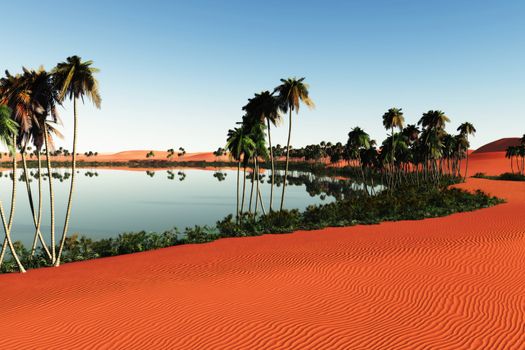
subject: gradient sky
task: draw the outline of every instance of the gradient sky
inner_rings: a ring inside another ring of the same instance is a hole
[[[224,145],[226,133],[242,115],[241,108],[253,93],[273,89],[282,77],[305,76],[317,109],[312,111],[302,110],[294,125],[292,144],[296,146],[325,141],[345,141],[349,130],[358,124],[374,137],[381,140],[387,132],[382,129],[381,115],[392,106],[403,108],[407,122],[414,123],[428,109],[442,109],[452,120],[449,131],[454,130],[463,120],[473,122],[479,131],[471,143],[474,148],[497,138],[522,135],[525,130],[525,1],[442,0],[278,1],[158,1],[115,1],[27,0],[2,2],[2,48],[0,56],[0,69],[18,73],[22,65],[35,68],[42,64],[49,69],[72,53],[93,61],[101,71],[98,76],[103,102],[100,112],[88,104],[80,109],[80,151],[116,151],[130,149],[164,149],[183,146],[188,151],[207,151]],[[66,141],[60,144],[71,150],[71,107],[66,105],[62,113]],[[286,123],[273,134],[276,143],[286,144]]]

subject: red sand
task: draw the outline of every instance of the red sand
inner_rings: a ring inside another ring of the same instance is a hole
[[[337,228],[291,234],[220,240],[209,244],[181,246],[143,253],[69,264],[60,267],[0,276],[2,303],[0,349],[410,349],[525,349],[525,187],[525,183],[469,179],[461,188],[480,189],[508,199],[508,203],[479,211],[420,221],[391,222],[378,225]],[[471,158],[471,171],[500,172],[500,158]]]

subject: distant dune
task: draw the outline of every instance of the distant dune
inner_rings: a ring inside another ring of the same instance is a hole
[[[168,152],[164,151],[153,150],[154,155],[149,158],[145,156],[152,150],[131,150],[129,151],[123,151],[115,153],[100,153],[96,156],[87,156],[82,153],[77,156],[77,161],[94,162],[125,162],[134,161],[153,160],[178,161],[182,162],[187,161],[204,161],[208,162],[221,161],[228,161],[231,159],[227,156],[222,156],[218,157],[213,154],[213,152],[203,152],[187,153],[179,158],[177,150],[172,157],[168,158]],[[71,160],[71,156],[55,156],[51,158],[55,161],[64,161],[66,162]],[[28,156],[28,160],[33,160],[36,158],[32,158]],[[18,154],[18,159],[20,159],[20,155]],[[10,158],[6,158],[7,162]]]
[[[479,148],[472,153],[475,154],[480,153],[495,152],[504,152],[510,146],[516,146],[520,144],[520,139],[518,138],[504,138],[497,140],[487,144]]]

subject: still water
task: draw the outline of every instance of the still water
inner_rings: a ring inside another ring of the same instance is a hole
[[[76,191],[73,206],[69,233],[77,233],[96,239],[115,236],[119,233],[144,230],[161,232],[176,226],[180,229],[195,225],[213,225],[218,220],[235,211],[236,201],[236,170],[217,170],[217,171],[185,169],[142,171],[92,169],[80,169],[77,174]],[[341,180],[326,177],[318,178],[311,174],[292,172],[286,191],[285,207],[304,210],[308,205],[331,202],[335,199],[326,188],[341,187]],[[28,245],[32,240],[34,231],[26,188],[24,181],[17,181],[17,198],[15,215],[12,233],[14,240],[19,240]],[[56,199],[56,237],[61,235],[70,180],[66,169],[56,169],[58,177],[53,180]],[[11,172],[3,171],[0,180],[0,197],[7,216],[9,212],[11,189]],[[49,243],[49,210],[48,183],[47,178],[43,183],[43,209],[42,232]],[[266,209],[268,209],[270,187],[268,175],[264,176],[261,190]],[[30,176],[33,196],[36,207],[38,199],[37,179]],[[282,187],[275,187],[274,196],[274,208],[279,206]],[[246,204],[249,200],[250,181],[247,180]],[[22,171],[18,171],[17,178],[21,180]],[[36,169],[31,169],[32,174],[36,174]]]

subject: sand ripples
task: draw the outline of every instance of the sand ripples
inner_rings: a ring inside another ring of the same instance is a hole
[[[30,271],[27,275],[0,275],[0,289],[3,295],[0,349],[389,349],[525,349],[525,273],[525,184],[472,179],[462,187],[479,188],[509,199],[509,203],[492,208],[435,219],[391,223],[251,238],[221,240],[210,244],[176,247],[138,254],[65,265],[59,268]]]

